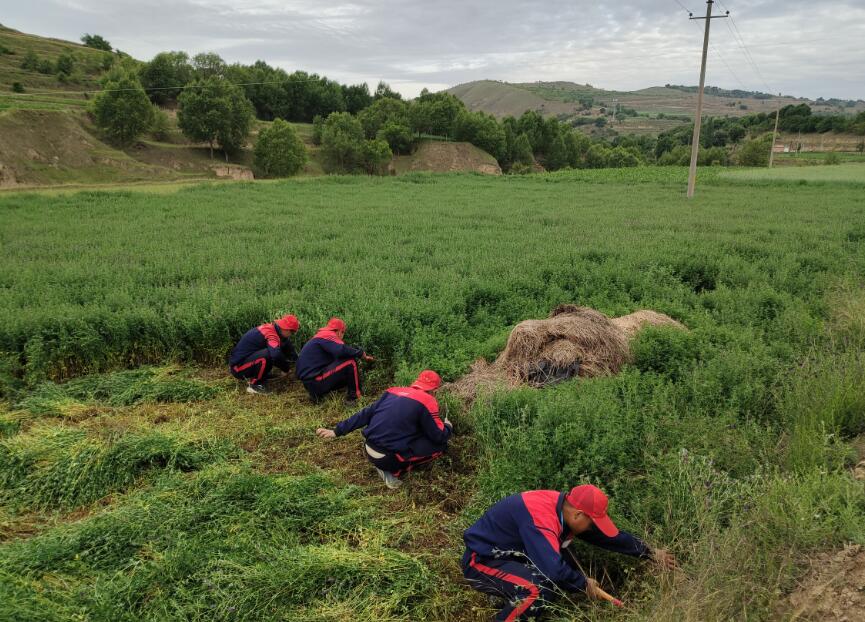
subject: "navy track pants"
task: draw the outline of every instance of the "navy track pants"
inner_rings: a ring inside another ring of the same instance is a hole
[[[245,379],[251,384],[259,384],[268,377],[268,374],[272,367],[272,362],[267,348],[254,352],[243,361],[235,365],[230,365],[230,371],[233,376],[238,379]]]
[[[386,454],[381,458],[374,458],[366,451],[364,452],[370,462],[379,469],[389,472],[398,478],[407,473],[417,466],[431,462],[443,456],[446,450],[446,445],[437,445],[426,437],[421,437],[412,441],[409,448],[406,452],[389,452],[381,451],[371,445],[370,447],[380,453]]]
[[[540,615],[545,605],[553,596],[552,585],[541,576],[534,566],[509,558],[492,558],[480,557],[472,551],[467,549],[462,560],[463,573],[471,587],[481,592],[504,599],[506,603],[494,619],[501,622],[512,622],[534,618]]]
[[[356,399],[361,397],[361,381],[357,361],[353,359],[335,361],[313,379],[303,380],[303,384],[314,401],[318,400],[332,391],[345,387],[347,399]]]

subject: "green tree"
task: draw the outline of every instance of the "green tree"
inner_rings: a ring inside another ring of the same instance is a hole
[[[378,84],[374,94],[374,99],[378,100],[384,98],[389,98],[401,100],[403,95],[391,89],[389,85],[383,81],[380,81]]]
[[[493,155],[497,160],[506,156],[506,139],[504,130],[493,116],[480,112],[470,112],[464,109],[457,117],[454,124],[454,136],[456,140],[469,142]]]
[[[587,168],[604,168],[608,166],[611,150],[608,148],[601,144],[595,143],[590,147],[586,153],[585,163]]]
[[[355,85],[343,85],[342,88],[346,111],[353,114],[357,114],[362,110],[373,104],[373,97],[370,93],[368,85],[365,83]]]
[[[567,152],[567,157],[568,165],[573,168],[580,168],[584,166],[585,158],[588,151],[592,144],[590,139],[584,133],[577,131],[569,131],[564,136],[565,144]]]
[[[364,141],[362,151],[364,168],[369,175],[385,175],[393,155],[387,142],[379,139]]]
[[[564,138],[560,133],[552,142],[545,156],[544,165],[547,170],[554,171],[569,165],[567,147]]]
[[[40,66],[40,60],[37,54],[32,50],[28,50],[22,59],[21,68],[28,71],[38,71]]]
[[[92,106],[92,111],[96,124],[108,137],[113,142],[121,146],[128,146],[150,127],[154,112],[152,106],[136,76],[122,68],[118,67],[111,72],[102,83],[103,90],[97,94]]]
[[[164,142],[170,140],[171,128],[171,123],[168,114],[159,108],[154,108],[154,113],[150,128],[150,133],[153,138],[158,141]]]
[[[335,172],[340,173],[353,172],[364,165],[364,130],[357,118],[345,112],[334,112],[327,117],[322,132],[321,150],[325,172],[331,173]]]
[[[257,172],[266,177],[284,177],[293,175],[300,171],[307,162],[307,151],[291,124],[281,119],[277,119],[267,128],[263,129],[260,133],[254,149],[254,165]]]
[[[112,47],[108,41],[99,35],[84,34],[80,40],[85,46],[100,50],[111,52],[112,51]]]
[[[534,158],[530,142],[528,137],[525,133],[521,133],[515,140],[513,148],[513,163],[528,166],[534,165]]]
[[[400,154],[406,154],[410,152],[413,142],[413,135],[410,128],[406,125],[392,121],[388,121],[377,133],[377,139],[384,140],[389,146],[393,153]]]
[[[192,65],[195,76],[200,80],[205,80],[211,78],[221,78],[225,77],[227,67],[225,62],[218,54],[211,52],[203,52],[195,55],[192,59]]]
[[[613,168],[635,167],[640,165],[640,159],[631,149],[619,146],[612,149],[609,152],[606,166]]]
[[[737,154],[737,163],[742,166],[755,167],[763,167],[768,166],[770,152],[772,141],[772,135],[768,135],[750,140],[744,143]]]
[[[16,81],[15,83],[14,81],[11,88],[12,92],[19,93],[24,93],[25,89],[22,83]]]
[[[74,69],[75,62],[73,57],[69,54],[63,53],[57,57],[54,68],[56,73],[60,75],[67,76],[71,75]]]
[[[152,102],[158,105],[164,105],[177,99],[183,87],[192,80],[193,72],[188,56],[185,52],[171,51],[157,54],[153,59],[142,67],[139,73],[140,79]]]
[[[411,127],[415,132],[419,133],[450,137],[453,133],[454,123],[458,114],[466,108],[459,99],[449,93],[430,93],[424,90],[416,102],[412,104],[409,110],[409,118]]]
[[[321,145],[323,132],[325,123],[325,118],[320,115],[316,115],[313,119],[312,126],[312,141],[314,145]]]
[[[238,150],[248,135],[253,116],[253,107],[240,88],[218,77],[194,82],[192,87],[183,91],[179,98],[178,124],[184,135],[193,140],[207,142],[210,148],[210,154],[213,159],[213,146],[218,144],[223,151],[227,162],[229,152]]]
[[[369,139],[375,138],[380,130],[388,123],[393,123],[401,125],[409,125],[408,114],[408,105],[402,100],[387,97],[377,99],[374,103],[359,113],[357,117],[363,128],[365,136]]]

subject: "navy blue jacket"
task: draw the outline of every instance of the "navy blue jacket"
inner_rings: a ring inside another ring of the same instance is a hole
[[[438,403],[432,395],[422,390],[410,387],[391,387],[378,400],[337,425],[335,429],[336,436],[343,436],[359,428],[364,428],[362,434],[371,446],[380,451],[400,454],[407,457],[412,441],[424,435],[437,445],[444,446],[453,433],[451,427],[443,422],[439,415]]]
[[[323,373],[333,363],[349,359],[357,359],[364,354],[363,350],[345,344],[331,331],[321,330],[302,347],[296,365],[296,376],[303,381],[312,380]]]
[[[509,496],[494,504],[486,513],[464,532],[464,541],[468,549],[483,557],[527,557],[541,573],[561,588],[570,591],[586,590],[586,576],[564,560],[562,548],[568,545],[573,537],[563,520],[562,509],[566,494],[557,491],[537,490]],[[606,537],[594,525],[590,530],[575,537],[605,549],[632,556],[647,557],[651,554],[649,547],[642,541],[623,530],[614,538]]]
[[[297,356],[290,338],[282,335],[281,329],[274,323],[267,323],[251,329],[245,333],[232,351],[229,360],[229,365],[233,367],[243,363],[253,354],[266,348],[271,361],[282,370],[287,370],[290,362],[296,360]]]

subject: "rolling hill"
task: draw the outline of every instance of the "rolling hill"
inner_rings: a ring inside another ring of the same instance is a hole
[[[614,106],[635,110],[640,116],[627,118],[614,124],[614,128],[621,133],[657,133],[683,123],[694,114],[697,94],[684,87],[653,87],[631,92],[606,90],[570,82],[511,83],[489,80],[480,80],[455,86],[446,91],[456,96],[471,110],[486,112],[498,117],[517,116],[528,110],[534,110],[546,116],[554,116],[564,119],[579,117],[594,117],[601,114],[601,108],[610,109]],[[780,105],[808,103],[815,112],[856,112],[865,109],[865,102],[859,100],[854,107],[842,108],[821,102],[787,96],[773,97],[751,95],[738,97],[706,93],[704,106],[705,114],[713,116],[741,116],[762,112],[773,112]]]

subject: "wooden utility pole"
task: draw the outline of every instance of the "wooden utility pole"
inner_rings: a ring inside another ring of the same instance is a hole
[[[769,161],[768,168],[772,168],[773,164],[775,148],[778,133],[779,119],[780,112],[781,102],[779,101],[776,112],[776,117],[774,127],[773,138]],[[779,98],[781,95],[779,92]]]
[[[710,27],[711,20],[717,18],[724,18],[729,16],[729,10],[725,15],[719,16],[712,16],[712,8],[715,0],[707,0],[707,10],[705,18],[695,17],[691,14],[689,19],[694,20],[705,19],[706,22],[705,27],[700,78],[698,92],[697,108],[695,116],[693,137],[692,138],[692,151],[690,165],[687,195],[691,199],[694,195],[696,177],[696,171],[699,152],[701,123],[704,95],[705,80]]]

